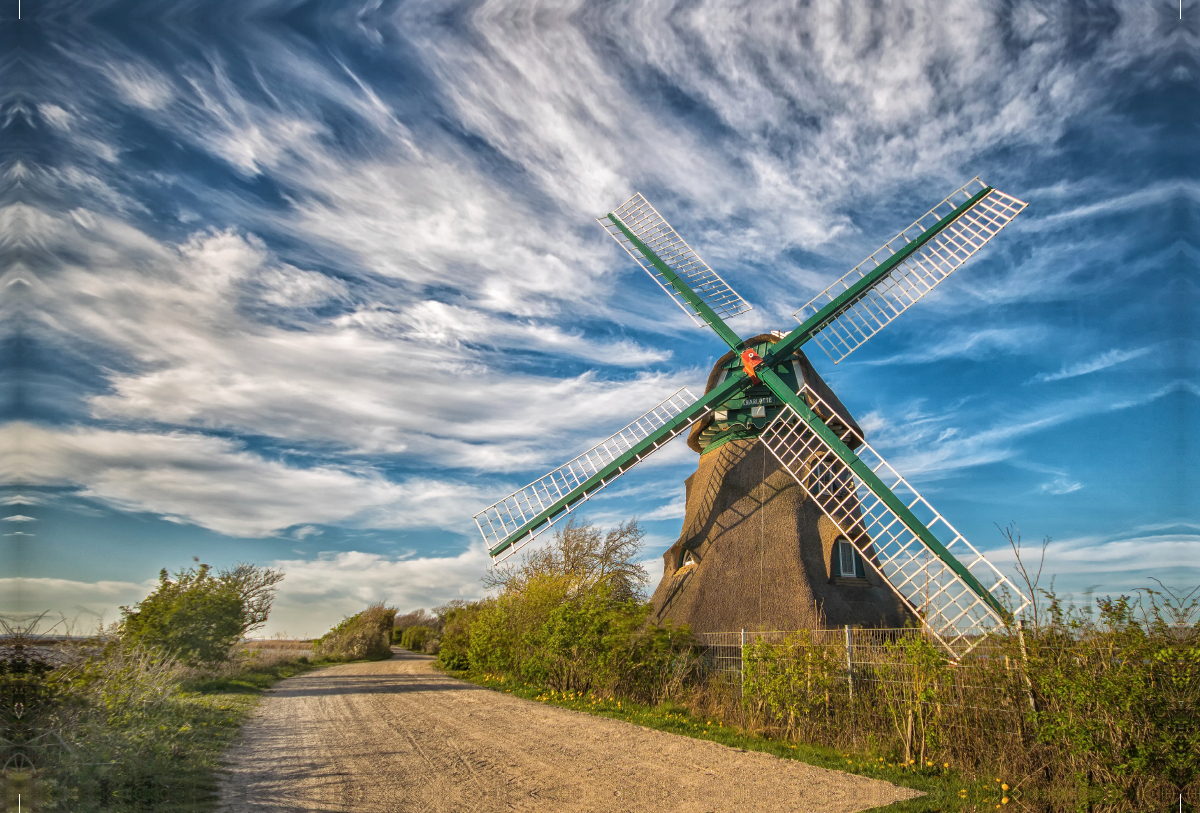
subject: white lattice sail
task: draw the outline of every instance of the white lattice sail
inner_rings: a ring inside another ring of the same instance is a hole
[[[788,406],[762,431],[761,440],[848,540],[859,550],[865,562],[882,576],[931,633],[956,657],[966,653],[1003,620],[950,566],[926,546],[892,509],[851,471],[824,440]],[[855,449],[857,455],[995,599],[1009,602],[1015,615],[1028,605],[1028,599],[853,430],[841,427],[835,433],[847,446]],[[831,414],[830,408],[805,386],[799,396],[819,414]]]
[[[838,363],[945,279],[975,253],[1028,205],[994,188],[927,243],[898,265],[820,329],[813,338],[834,362]],[[794,314],[802,324],[852,286],[987,186],[977,177],[944,200]]]
[[[652,206],[639,193],[614,211],[614,215],[642,242],[698,295],[723,321],[753,308],[704,262]],[[709,322],[672,287],[666,278],[607,215],[597,219],[634,259],[672,298],[699,325],[705,325]]]
[[[637,444],[694,404],[697,399],[687,388],[683,388],[618,432],[567,463],[475,515],[476,522],[490,551],[633,448]],[[694,420],[683,424],[656,442],[650,450],[636,457],[626,466],[592,487],[580,497],[580,501],[588,499],[638,462],[688,428]],[[526,544],[566,514],[564,513],[548,519],[492,558],[499,560],[507,557]],[[711,410],[705,409],[694,417],[698,420]]]

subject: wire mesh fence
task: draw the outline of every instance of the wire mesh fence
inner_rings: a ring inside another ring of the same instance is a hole
[[[851,742],[864,736],[885,737],[899,742],[906,758],[916,761],[939,750],[946,737],[973,739],[986,735],[994,746],[997,736],[1019,745],[1028,695],[1025,672],[1009,641],[986,640],[964,657],[953,661],[926,631],[919,629],[865,629],[845,627],[802,631],[744,631],[697,634],[710,675],[737,688],[746,701],[780,726],[809,741],[836,744]]]

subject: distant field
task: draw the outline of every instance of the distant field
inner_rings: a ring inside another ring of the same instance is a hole
[[[283,659],[293,659],[303,656],[312,657],[313,639],[254,639],[243,642],[242,647],[252,653],[260,653],[264,656],[269,655],[272,661]]]

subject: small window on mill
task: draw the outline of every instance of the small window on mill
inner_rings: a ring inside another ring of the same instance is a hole
[[[842,538],[837,541],[835,555],[836,575],[846,578],[865,578],[865,573],[860,554],[848,540]]]

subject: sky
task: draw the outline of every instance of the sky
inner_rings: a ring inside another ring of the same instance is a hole
[[[3,499],[0,615],[46,612],[76,633],[110,623],[153,588],[159,569],[252,562],[286,572],[266,634],[313,636],[374,600],[407,610],[481,596],[489,560],[471,516],[621,428],[684,385],[698,394],[723,345],[671,302],[594,221],[639,191],[755,309],[729,322],[743,336],[797,326],[791,313],[973,176],[1030,204],[1009,227],[930,295],[836,367],[814,344],[808,354],[880,452],[1006,573],[1014,559],[998,528],[1015,522],[1030,552],[1049,537],[1043,582],[1071,598],[1200,585],[1198,247],[1200,190],[1200,4],[1167,2],[641,3],[22,2],[0,10],[0,463]],[[682,524],[684,484],[698,460],[680,438],[612,485],[581,512],[602,527],[638,515],[653,581]]]

